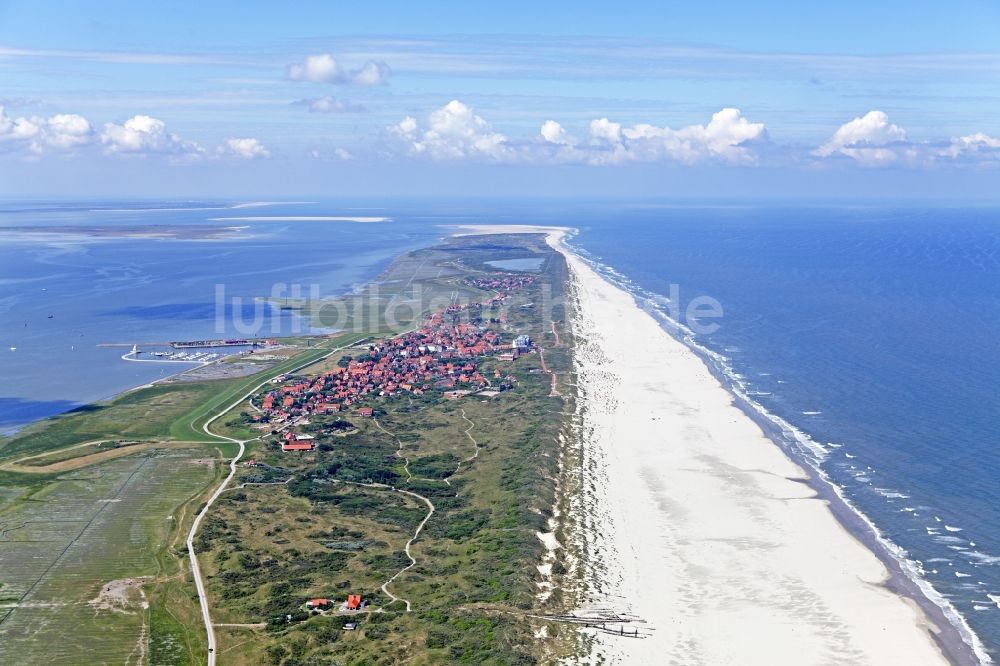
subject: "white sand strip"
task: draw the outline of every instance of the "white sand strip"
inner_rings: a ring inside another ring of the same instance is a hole
[[[648,638],[633,639],[596,634],[592,661],[619,664],[725,665],[947,664],[930,632],[935,629],[917,605],[882,586],[889,572],[877,557],[839,524],[825,503],[803,482],[807,476],[741,411],[697,355],[670,336],[622,290],[609,283],[560,243],[561,233],[550,228],[492,227],[475,228],[476,233],[548,231],[550,243],[568,258],[577,301],[574,322],[585,483],[589,490],[577,520],[587,531],[578,536],[586,549],[591,606],[638,615],[652,631]]]
[[[374,223],[391,221],[391,218],[385,217],[353,216],[306,216],[239,216],[217,217],[209,218],[209,221],[242,221],[265,222],[339,222]]]

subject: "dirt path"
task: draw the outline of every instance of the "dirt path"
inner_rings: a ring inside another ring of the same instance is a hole
[[[475,423],[467,417],[465,410],[462,407],[461,412],[462,418],[470,425],[464,432],[475,448],[474,453],[469,457],[459,462],[451,476],[458,474],[463,464],[469,463],[478,458],[481,448],[478,442],[471,434],[471,432],[475,426]],[[449,479],[445,477],[444,481],[447,485],[451,486]]]
[[[367,487],[376,487],[388,489],[416,498],[425,504],[428,508],[428,512],[404,547],[404,551],[411,563],[397,572],[381,585],[381,590],[394,601],[400,601],[405,604],[407,613],[412,611],[411,602],[407,599],[396,596],[387,587],[402,574],[417,564],[417,560],[411,554],[411,546],[416,541],[424,527],[435,511],[436,507],[428,498],[417,493],[386,484],[355,484]],[[414,479],[409,469],[409,458],[403,454],[403,444],[400,438],[386,429],[374,418],[373,421],[378,429],[394,438],[397,442],[396,456],[403,460],[408,482]],[[442,481],[439,479],[417,478],[423,481]],[[478,444],[476,453],[473,457],[478,454]],[[444,483],[448,483],[446,478]]]
[[[32,456],[1,465],[0,470],[31,474],[50,474],[71,471],[87,466],[130,455],[135,453],[157,449],[185,447],[195,445],[201,445],[205,443],[189,442],[162,441],[135,444],[59,461],[43,466],[18,464],[25,460],[38,458],[40,456]],[[75,446],[69,448],[78,448],[101,442],[92,442],[84,445]],[[69,449],[60,449],[64,451]]]
[[[403,454],[403,444],[400,438],[393,433],[385,429],[378,421],[379,420],[373,418],[373,422],[378,429],[396,440],[397,444],[397,449],[394,455],[404,462],[403,468],[407,475],[407,482],[412,481],[414,478],[409,469],[409,458]],[[422,480],[432,480],[430,479],[419,479]]]
[[[543,372],[550,375],[551,382],[550,383],[550,397],[556,397],[560,395],[557,389],[557,374],[550,369],[548,367],[545,361],[544,354],[544,349],[539,348],[539,353],[540,361]]]
[[[7,464],[17,464],[22,462],[28,460],[44,457],[58,453],[99,444],[110,440],[102,439],[98,439],[85,442],[74,445],[68,447],[45,451],[41,453],[34,454],[20,458]]]
[[[397,577],[416,565],[417,561],[412,554],[411,547],[436,509],[435,505],[427,498],[421,495],[386,484],[378,483],[368,483],[340,480],[339,483],[368,488],[393,491],[413,497],[423,502],[428,508],[428,512],[415,530],[413,535],[404,546],[404,552],[410,560],[410,564],[398,571],[380,586],[381,591],[394,601],[399,601],[405,604],[407,613],[412,611],[410,600],[394,595],[388,587]]]
[[[411,547],[435,511],[436,507],[428,498],[420,494],[383,484],[356,484],[368,487],[378,487],[395,490],[397,492],[411,496],[423,502],[428,508],[428,512],[404,547],[404,551],[411,563],[397,572],[384,583],[380,589],[394,601],[402,601],[406,606],[406,612],[412,612],[411,604],[409,600],[395,595],[387,588],[394,580],[417,564],[416,558],[412,555]],[[468,418],[463,407],[461,411],[462,418],[470,425],[464,432],[475,448],[473,454],[459,462],[452,475],[457,474],[462,466],[478,458],[481,448],[477,440],[471,435],[471,431],[475,427],[475,423]],[[398,444],[396,455],[404,460],[404,467],[407,471],[408,481],[414,478],[410,473],[408,467],[409,460],[402,452],[402,442],[397,436],[382,427],[376,419],[375,423],[378,428],[396,439]],[[442,481],[441,479],[418,479],[426,481]],[[448,486],[452,485],[446,477],[443,481]]]
[[[190,558],[192,574],[196,586],[208,642],[208,666],[216,666],[216,645],[214,627],[211,618],[210,609],[193,542],[201,522],[207,514],[215,500],[223,493],[236,472],[237,466],[245,451],[245,444],[260,437],[249,440],[240,440],[211,432],[209,426],[228,412],[249,399],[258,390],[280,375],[280,374],[268,378],[252,388],[232,403],[220,410],[203,424],[202,429],[208,436],[240,445],[239,450],[229,464],[230,470],[228,475],[216,489],[200,512],[196,515],[186,542]],[[317,363],[351,346],[344,345],[335,348],[317,359],[312,360],[289,371],[294,371]]]
[[[411,553],[411,547],[428,521],[435,512],[435,506],[428,498],[413,492],[404,490],[397,488],[392,488],[397,492],[416,498],[424,502],[428,508],[428,513],[420,523],[416,529],[413,535],[407,542],[404,548],[404,552],[410,560],[410,564],[403,568],[387,580],[380,588],[383,592],[394,600],[405,602],[407,612],[412,612],[410,600],[398,597],[388,590],[388,586],[399,576],[407,571],[417,564],[417,561]]]

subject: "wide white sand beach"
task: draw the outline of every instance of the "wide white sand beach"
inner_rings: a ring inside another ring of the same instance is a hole
[[[948,664],[932,635],[935,628],[918,605],[883,586],[889,571],[877,557],[838,522],[825,502],[805,482],[808,476],[741,410],[696,354],[666,333],[626,292],[607,281],[561,243],[560,230],[508,226],[475,229],[475,233],[546,231],[551,244],[566,255],[573,283],[580,450],[583,458],[583,492],[576,502],[576,530],[570,531],[584,557],[585,607],[637,615],[642,639],[595,633],[591,662],[622,664],[795,664]]]

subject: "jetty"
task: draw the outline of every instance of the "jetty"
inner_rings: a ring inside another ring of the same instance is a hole
[[[250,339],[220,339],[185,341],[155,341],[99,343],[97,347],[107,348],[112,347],[122,347],[131,348],[138,344],[148,347],[169,347],[177,349],[206,348],[240,346],[249,346],[253,347],[278,344],[276,340],[251,340]]]

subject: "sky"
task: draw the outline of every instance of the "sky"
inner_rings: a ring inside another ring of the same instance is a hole
[[[178,2],[141,5],[123,2],[0,2],[0,197],[144,197],[317,195],[763,197],[995,199],[1000,186],[1000,2],[985,0],[802,3],[772,2],[508,2],[502,3],[374,2],[352,8],[344,3]]]

